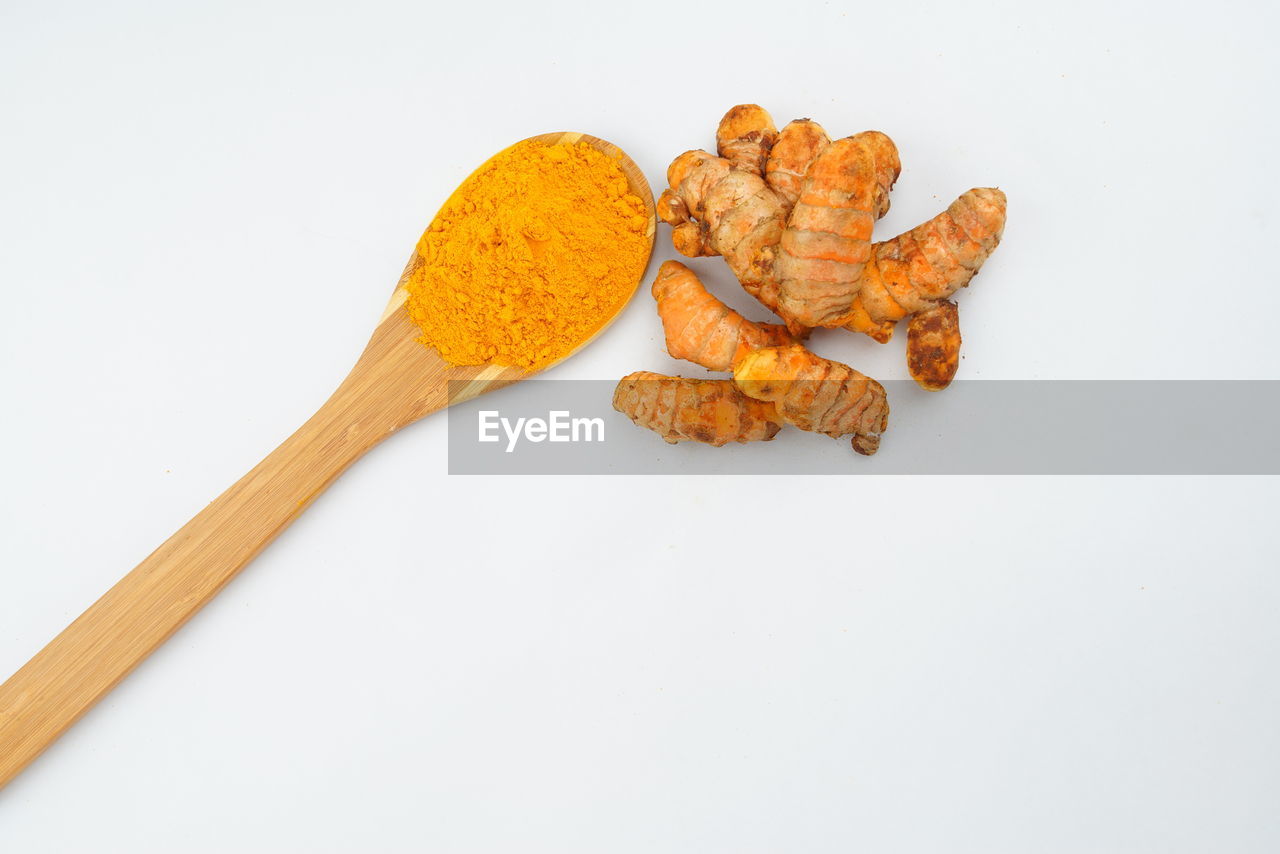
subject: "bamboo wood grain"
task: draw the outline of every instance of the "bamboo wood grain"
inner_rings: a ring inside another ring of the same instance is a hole
[[[516,368],[492,366],[454,367],[417,341],[419,331],[406,312],[404,283],[420,260],[415,252],[366,348],[347,378],[315,415],[267,457],[172,536],[0,686],[0,787],[4,786],[213,597],[355,460],[397,430],[445,407],[532,376]],[[642,172],[619,148],[586,134],[556,133],[531,138],[550,143],[585,141],[618,159],[635,194],[645,201],[651,250],[656,221],[652,195]],[[574,349],[575,354],[607,326],[612,317]]]

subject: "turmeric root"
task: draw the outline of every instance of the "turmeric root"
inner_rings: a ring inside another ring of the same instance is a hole
[[[794,339],[782,325],[753,323],[709,293],[690,269],[677,261],[667,261],[661,266],[651,289],[664,327],[668,354],[675,358],[688,360],[714,371],[730,371],[735,363],[750,351],[763,347],[794,343]]]
[[[774,405],[742,394],[731,380],[689,379],[642,371],[630,374],[619,382],[613,398],[613,407],[638,425],[656,432],[667,442],[672,444],[688,440],[719,446],[732,442],[768,441],[775,437],[782,425]]]
[[[847,328],[871,334],[910,315],[930,309],[949,299],[960,288],[966,286],[999,243],[1005,222],[1006,196],[996,188],[977,188],[964,193],[943,212],[932,219],[890,240],[875,245],[871,261],[866,267]]]
[[[772,277],[773,247],[779,242],[790,206],[764,181],[766,162],[779,136],[768,112],[756,105],[746,104],[731,108],[719,123],[716,134],[718,158],[704,151],[689,151],[676,158],[668,169],[668,187],[660,196],[657,207],[658,216],[673,227],[673,246],[687,257],[722,254],[743,287],[771,310],[776,310],[777,284]],[[794,139],[788,146],[793,150],[799,141]],[[795,159],[783,164],[795,168]]]
[[[888,210],[888,192],[899,175],[900,164],[894,143],[882,133],[869,131],[831,143],[815,159],[808,170],[798,198],[780,240],[776,272],[779,284],[778,309],[783,317],[808,326],[839,326],[844,322],[856,295],[864,267],[871,256],[871,238],[874,221]]]
[[[741,359],[734,370],[734,382],[743,393],[758,400],[774,403],[781,418],[800,429],[823,433],[834,438],[852,434],[852,448],[860,454],[871,455],[878,449],[881,435],[886,428],[889,408],[884,388],[881,384],[843,364],[818,357],[802,346],[760,348]]]
[[[766,162],[778,136],[777,130],[769,113],[757,105],[745,104],[733,107],[722,119],[717,130],[717,152],[735,168],[763,176]]]
[[[786,215],[781,201],[760,175],[751,171],[733,168],[730,161],[703,151],[690,151],[679,156],[668,169],[669,188],[660,195],[657,208],[658,216],[673,226],[673,245],[685,256],[722,255],[745,289],[771,309],[776,305],[776,286],[771,279],[772,253],[764,253],[780,241]]]
[[[896,148],[886,135],[871,131],[831,143],[820,125],[807,119],[793,121],[777,132],[767,111],[755,105],[738,105],[723,117],[717,131],[718,157],[704,151],[685,152],[668,169],[669,186],[659,201],[659,216],[673,226],[673,244],[687,257],[722,254],[745,289],[784,320],[793,336],[802,338],[812,326],[842,326],[884,343],[891,338],[896,322],[936,308],[969,282],[999,241],[1005,218],[1005,195],[996,189],[971,189],[936,218],[888,241],[871,244],[871,225],[888,210],[890,190],[901,170]],[[921,347],[910,352],[913,375],[935,385],[956,370],[945,349]],[[957,314],[944,316],[958,346]],[[938,366],[925,364],[932,358],[944,359]]]
[[[766,182],[772,187],[782,200],[785,210],[789,213],[798,199],[805,176],[813,162],[830,142],[828,135],[819,124],[808,119],[798,119],[787,124],[779,134],[769,154],[765,169]]]
[[[940,391],[949,385],[958,369],[961,340],[958,321],[958,308],[954,302],[944,301],[911,316],[908,329],[907,357],[910,374],[921,387],[928,391]]]

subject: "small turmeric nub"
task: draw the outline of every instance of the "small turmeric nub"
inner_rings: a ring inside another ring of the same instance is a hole
[[[943,301],[935,306],[912,315],[908,327],[907,358],[910,374],[921,387],[929,391],[939,391],[945,389],[952,381],[958,369],[961,343],[958,316],[958,306],[952,301]]]
[[[798,200],[804,179],[814,161],[831,141],[825,131],[817,122],[806,119],[799,119],[788,123],[779,134],[766,162],[765,173],[766,181],[782,199],[788,213]]]
[[[778,135],[770,114],[761,107],[751,104],[743,104],[731,108],[722,119],[717,130],[717,152],[731,163],[733,168],[763,175],[766,161]]]

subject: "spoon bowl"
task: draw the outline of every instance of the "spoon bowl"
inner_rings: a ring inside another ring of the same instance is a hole
[[[172,536],[0,686],[0,787],[4,786],[216,594],[356,459],[399,429],[443,408],[539,373],[501,365],[454,366],[418,340],[421,333],[408,314],[406,282],[422,260],[415,249],[389,303],[350,374],[314,416],[266,458]],[[651,254],[656,226],[654,198],[640,168],[615,145],[584,133],[541,134],[527,139],[548,144],[585,142],[615,159],[626,176],[630,191],[643,201],[647,220],[646,236]],[[624,301],[605,322],[575,345],[565,358],[579,351],[604,330],[625,305]],[[644,274],[642,269],[628,296],[629,301]]]
[[[353,373],[357,373],[365,362],[381,365],[379,371],[394,373],[398,384],[407,392],[399,400],[387,402],[392,409],[402,409],[403,426],[453,403],[459,403],[541,372],[500,365],[461,366],[448,365],[435,350],[418,343],[420,332],[404,308],[409,295],[405,284],[422,261],[415,248],[379,324]],[[620,148],[605,140],[584,133],[562,132],[536,135],[514,145],[537,141],[548,145],[586,143],[616,160],[626,177],[630,191],[643,201],[646,221],[645,236],[651,256],[656,228],[656,210],[652,193],[643,172]],[[547,370],[583,349],[609,326],[633,296],[643,277],[643,270],[618,310],[599,327],[573,347],[567,354],[542,368]]]

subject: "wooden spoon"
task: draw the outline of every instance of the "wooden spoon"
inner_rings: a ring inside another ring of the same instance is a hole
[[[407,279],[421,260],[415,249],[387,308],[352,371],[318,412],[287,440],[136,567],[0,687],[0,788],[7,783],[206,603],[288,525],[351,464],[389,435],[433,412],[534,375],[518,368],[497,366],[454,367],[416,339],[421,335],[405,308]],[[651,191],[641,170],[615,145],[582,133],[552,133],[530,138],[550,144],[584,141],[618,160],[633,193],[644,201],[650,253],[655,232],[655,209]],[[577,353],[614,319],[610,318],[568,354]]]

